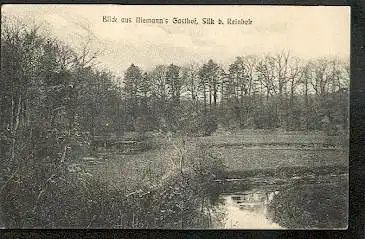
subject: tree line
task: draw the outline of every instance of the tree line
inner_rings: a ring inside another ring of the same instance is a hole
[[[274,55],[254,56],[239,56],[228,66],[219,65],[212,59],[201,65],[195,64],[180,66],[173,63],[166,65],[159,65],[148,71],[144,71],[135,64],[130,64],[123,77],[119,77],[109,71],[97,69],[93,64],[97,56],[88,45],[77,53],[60,41],[42,36],[33,29],[25,33],[14,29],[6,28],[2,33],[2,77],[1,118],[3,134],[13,135],[22,124],[40,127],[71,129],[76,125],[80,131],[96,135],[112,133],[121,134],[127,131],[147,131],[158,130],[203,135],[208,135],[218,127],[229,130],[248,128],[256,129],[313,130],[331,130],[346,129],[348,124],[348,103],[349,69],[348,63],[335,58],[322,58],[314,60],[303,60],[292,56],[286,51]]]
[[[171,131],[196,132],[202,130],[201,134],[208,134],[219,126],[225,129],[238,129],[249,128],[256,129],[311,130],[340,130],[346,129],[348,122],[348,103],[349,69],[347,63],[335,58],[324,58],[306,61],[290,56],[289,52],[283,52],[279,54],[260,57],[251,55],[247,56],[237,57],[226,69],[212,60],[201,65],[191,64],[187,66],[180,66],[173,64],[156,66],[153,70],[144,72],[137,66],[133,64],[127,69],[123,79],[124,84],[121,89],[125,106],[123,122],[125,131],[143,128],[147,130],[165,129]]]

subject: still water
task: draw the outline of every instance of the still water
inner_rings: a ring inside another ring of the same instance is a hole
[[[222,228],[243,229],[278,229],[282,228],[277,224],[273,222],[268,218],[267,211],[268,210],[267,206],[270,201],[274,198],[275,193],[279,193],[279,191],[271,192],[266,192],[262,190],[254,190],[230,195],[221,195],[220,198],[223,199],[224,207],[226,213],[226,217]]]
[[[317,180],[312,182],[288,183],[284,185],[264,187],[262,186],[253,186],[246,190],[225,192],[221,192],[218,197],[219,204],[215,207],[224,212],[224,217],[217,223],[213,227],[217,229],[302,229],[333,228],[342,229],[347,227],[348,211],[348,187],[346,175],[337,175],[334,177],[327,177],[326,182]]]

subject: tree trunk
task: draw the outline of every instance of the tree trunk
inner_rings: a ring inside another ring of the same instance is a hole
[[[208,86],[209,92],[209,109],[211,112],[212,104],[212,88],[210,82]]]
[[[305,81],[305,115],[306,131],[310,130],[309,129],[309,122],[308,115],[309,117],[308,101],[308,80],[306,76]]]
[[[240,123],[240,128],[242,128],[244,123],[243,121],[242,123],[243,119],[243,115],[242,115],[244,111],[244,96],[243,92],[244,90],[242,85],[241,84],[240,91],[240,121],[239,119]]]
[[[206,89],[204,84],[203,88],[203,92],[204,102],[204,115],[206,118],[207,114],[207,102]]]
[[[289,110],[290,120],[291,118],[290,123],[292,125],[293,125],[294,115],[293,117],[294,96],[294,83],[292,80],[291,85],[290,93],[289,104]]]
[[[217,88],[216,83],[214,83],[213,88],[213,97],[214,109],[216,109],[217,103]]]

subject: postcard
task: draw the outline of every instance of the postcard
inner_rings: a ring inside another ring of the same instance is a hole
[[[350,60],[350,7],[335,6],[181,5],[6,4],[1,7],[1,125],[0,228],[82,228],[141,229],[346,229],[348,225],[349,110]]]

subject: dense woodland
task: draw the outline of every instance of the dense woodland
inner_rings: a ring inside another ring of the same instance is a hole
[[[291,56],[287,51],[273,56],[269,55],[261,57],[253,56],[236,57],[235,61],[230,64],[226,70],[212,60],[202,65],[179,66],[172,64],[158,66],[150,72],[144,72],[137,66],[133,64],[127,69],[124,78],[124,84],[121,90],[125,109],[118,109],[124,116],[122,123],[124,130],[138,130],[142,124],[145,130],[166,130],[176,132],[191,133],[203,129],[200,134],[209,135],[218,125],[225,129],[240,129],[244,128],[261,129],[304,130],[330,130],[347,129],[348,102],[349,68],[345,63],[338,60],[325,58],[311,61],[303,61]],[[115,127],[121,125],[119,121],[114,123]]]
[[[159,65],[150,71],[144,71],[135,64],[131,64],[123,77],[114,76],[111,72],[98,69],[91,64],[97,55],[85,46],[82,52],[74,52],[61,42],[38,35],[35,29],[25,32],[12,29],[4,29],[2,36],[2,82],[1,115],[2,129],[9,133],[23,125],[39,125],[53,129],[77,124],[80,130],[95,135],[110,133],[122,133],[126,131],[148,131],[157,130],[187,133],[201,129],[204,125],[215,124],[227,129],[249,128],[258,129],[308,130],[324,130],[329,128],[347,128],[349,73],[348,64],[337,59],[322,58],[310,61],[305,61],[292,56],[286,51],[276,55],[256,56],[239,56],[228,66],[222,66],[211,60],[201,65],[178,66],[173,63],[166,65]],[[210,132],[199,132],[205,134]]]
[[[201,65],[180,66],[173,63],[156,66],[152,71],[144,71],[135,63],[130,65],[122,78],[106,70],[101,70],[94,65],[97,54],[88,44],[79,52],[49,35],[41,34],[38,28],[22,27],[3,22],[1,33],[1,96],[0,101],[1,165],[1,200],[2,220],[10,227],[44,226],[48,227],[67,226],[91,226],[96,215],[84,216],[88,209],[83,207],[103,207],[105,201],[89,201],[94,197],[87,187],[83,175],[69,175],[68,166],[77,155],[76,149],[88,143],[93,135],[122,134],[131,131],[143,132],[152,131],[170,132],[192,136],[209,135],[218,128],[232,130],[244,128],[261,129],[305,130],[323,130],[334,133],[347,128],[348,104],[349,68],[347,62],[326,58],[308,61],[298,59],[283,50],[283,54],[259,56],[239,56],[228,66],[222,66],[211,60]],[[71,218],[64,211],[75,212]],[[61,204],[53,204],[55,199]],[[78,195],[74,199],[69,195]]]

